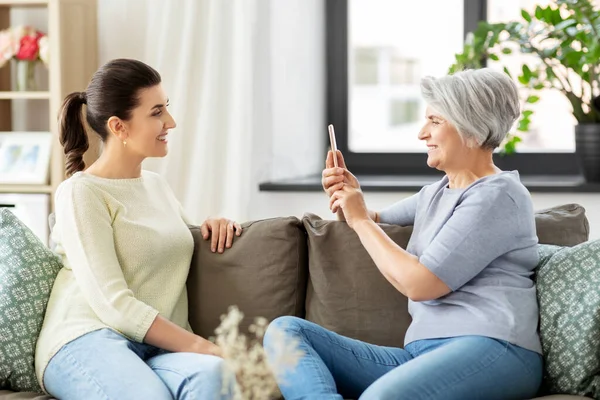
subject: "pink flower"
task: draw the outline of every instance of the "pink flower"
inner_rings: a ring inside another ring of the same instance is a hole
[[[39,54],[39,50],[38,39],[36,35],[26,35],[21,38],[19,51],[17,52],[16,57],[18,60],[33,61],[37,60]]]
[[[12,58],[18,52],[19,48],[19,41],[11,30],[4,30],[0,32],[0,67],[1,67]]]
[[[0,67],[13,58],[18,60],[34,62],[39,59],[48,67],[48,62],[49,44],[47,36],[42,32],[38,31],[34,28],[29,26],[19,26],[0,31]]]
[[[49,42],[48,37],[44,35],[44,36],[40,37],[39,42],[39,56],[43,63],[48,67],[49,65]]]

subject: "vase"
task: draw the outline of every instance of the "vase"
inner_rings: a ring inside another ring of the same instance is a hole
[[[17,61],[17,69],[16,73],[17,89],[19,91],[33,91],[36,89],[35,76],[35,62],[29,61]]]
[[[587,182],[596,183],[600,182],[600,124],[590,123],[592,124],[578,124],[576,127],[576,152],[578,160],[584,176]]]

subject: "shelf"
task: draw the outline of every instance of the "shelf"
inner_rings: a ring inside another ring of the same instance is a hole
[[[0,91],[0,100],[4,99],[4,100],[8,99],[12,100],[21,99],[32,100],[39,99],[43,100],[46,99],[50,99],[50,92],[46,91],[32,91],[28,92],[10,91]]]
[[[0,0],[0,7],[4,6],[19,7],[44,7],[48,6],[49,0]]]
[[[29,194],[52,194],[52,186],[48,185],[28,185],[20,184],[22,185],[10,184],[0,184],[0,193],[4,193],[4,194],[8,193]]]

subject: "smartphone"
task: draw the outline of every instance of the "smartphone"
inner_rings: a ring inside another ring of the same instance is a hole
[[[337,148],[335,135],[334,128],[332,124],[331,123],[328,127],[330,141],[331,149],[333,153],[333,157],[334,165],[337,169],[338,166],[337,157]]]

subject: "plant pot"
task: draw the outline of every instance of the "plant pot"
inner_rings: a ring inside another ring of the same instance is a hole
[[[589,124],[578,124],[575,128],[576,148],[576,152],[579,164],[582,170],[584,176],[587,182],[596,183],[600,183],[600,123],[597,124],[591,123]]]

